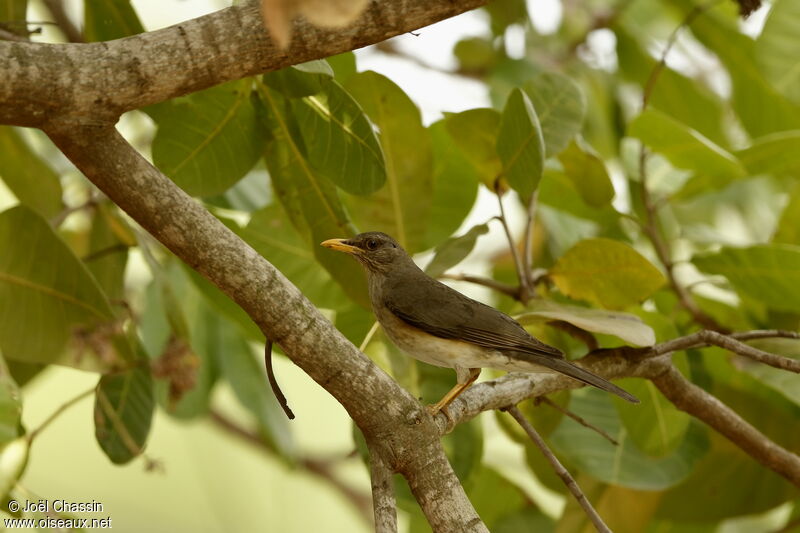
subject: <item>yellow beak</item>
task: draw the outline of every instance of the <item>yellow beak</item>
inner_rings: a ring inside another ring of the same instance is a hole
[[[322,246],[333,250],[347,253],[352,254],[360,254],[363,252],[360,248],[350,245],[346,243],[346,239],[330,239],[321,243]]]

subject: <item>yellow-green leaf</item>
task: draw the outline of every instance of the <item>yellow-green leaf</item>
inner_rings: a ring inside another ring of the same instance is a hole
[[[551,269],[550,276],[561,292],[572,298],[586,300],[606,309],[619,309],[642,302],[666,282],[663,274],[651,263],[634,249],[626,244],[606,238],[594,238],[580,241],[563,255]]]

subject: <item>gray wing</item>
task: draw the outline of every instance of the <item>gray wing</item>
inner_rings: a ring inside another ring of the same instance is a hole
[[[563,358],[563,353],[558,349],[541,342],[531,336],[516,321],[497,310],[467,297],[447,286],[423,274],[414,276],[390,277],[384,295],[384,302],[391,312],[409,324],[430,334],[443,338],[463,340],[484,347],[501,351],[514,351]]]

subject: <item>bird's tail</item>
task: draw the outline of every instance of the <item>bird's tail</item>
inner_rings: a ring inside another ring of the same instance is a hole
[[[548,368],[559,373],[564,374],[576,380],[614,394],[632,403],[641,403],[637,398],[609,381],[577,366],[564,359],[528,353],[523,354],[524,359],[534,364]]]

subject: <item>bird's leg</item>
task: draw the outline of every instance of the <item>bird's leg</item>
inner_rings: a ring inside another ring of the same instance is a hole
[[[473,368],[469,370],[468,379],[463,383],[458,383],[440,400],[435,404],[427,406],[428,411],[433,415],[438,414],[442,410],[448,418],[447,406],[464,391],[479,377],[481,370],[480,368]]]

